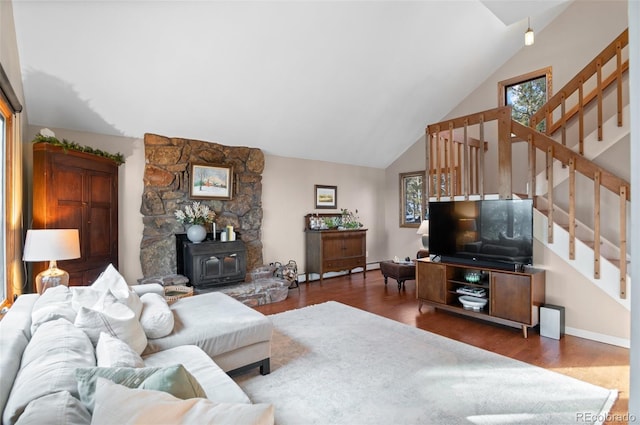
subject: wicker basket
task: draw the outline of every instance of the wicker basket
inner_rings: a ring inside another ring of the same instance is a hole
[[[178,299],[188,297],[193,295],[193,287],[186,286],[182,285],[173,285],[169,286],[165,286],[165,298],[168,304],[170,304],[178,300]]]

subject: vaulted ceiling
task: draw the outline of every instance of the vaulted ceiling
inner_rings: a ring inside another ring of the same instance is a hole
[[[138,138],[149,133],[261,148],[268,154],[384,168],[420,138],[427,124],[440,120],[503,63],[523,47],[523,35],[527,27],[527,16],[538,33],[569,5],[570,0],[357,1],[199,1],[109,0],[57,1],[12,0],[28,121],[33,126],[53,127]]]

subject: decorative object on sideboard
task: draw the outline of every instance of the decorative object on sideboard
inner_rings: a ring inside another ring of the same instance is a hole
[[[363,224],[359,221],[358,212],[357,208],[354,213],[347,209],[341,209],[341,222],[338,228],[347,229],[352,229],[350,230],[357,229],[363,227]]]
[[[424,249],[427,250],[429,249],[429,221],[427,220],[423,220],[420,225],[417,232],[418,235],[421,235],[421,239],[422,243]]]
[[[215,212],[210,209],[210,207],[199,202],[194,201],[191,205],[186,205],[183,210],[175,211],[174,215],[179,222],[183,224],[190,224],[186,232],[189,240],[194,243],[201,243],[206,237],[207,231],[204,225],[208,223],[213,223],[216,216]]]
[[[233,193],[233,166],[217,165],[201,163],[191,163],[190,176],[191,180],[190,189],[190,198],[195,199],[208,199],[231,200]]]
[[[314,189],[315,199],[315,209],[337,209],[337,186],[315,185]]]
[[[36,276],[35,280],[37,291],[41,294],[48,288],[62,285],[69,286],[69,275],[66,271],[62,270],[57,267],[57,260],[67,260],[80,258],[80,254],[79,233],[77,229],[33,229],[27,231],[23,257],[23,261],[31,262],[44,261],[49,261],[49,268],[43,271]]]

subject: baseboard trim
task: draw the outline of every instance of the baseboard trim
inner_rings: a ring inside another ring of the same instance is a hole
[[[617,346],[625,348],[630,348],[630,340],[628,339],[620,338],[598,333],[585,330],[567,327],[565,329],[565,334],[583,338],[599,342]]]

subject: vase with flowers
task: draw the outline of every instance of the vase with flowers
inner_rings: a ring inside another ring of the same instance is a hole
[[[216,215],[214,211],[210,209],[210,207],[195,201],[190,205],[186,205],[183,210],[175,211],[174,215],[179,222],[190,225],[187,229],[187,238],[194,243],[199,243],[206,239],[207,231],[204,225],[208,223],[213,223]]]

